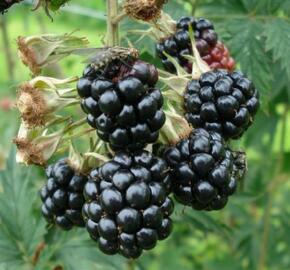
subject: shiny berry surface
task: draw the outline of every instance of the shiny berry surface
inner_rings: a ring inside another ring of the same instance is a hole
[[[110,144],[112,150],[136,150],[144,148],[147,144],[156,142],[159,136],[159,131],[165,122],[165,115],[163,111],[163,99],[161,91],[155,87],[158,80],[158,72],[155,66],[139,60],[131,63],[111,63],[108,67],[104,69],[102,75],[86,71],[89,67],[85,70],[84,75],[78,82],[77,87],[79,95],[83,100],[81,106],[83,110],[87,115],[87,121],[89,125],[97,130],[97,134],[101,139]]]
[[[136,258],[140,256],[144,250],[149,250],[155,247],[158,241],[167,238],[170,234],[172,230],[172,223],[170,217],[174,209],[174,205],[172,200],[168,196],[171,190],[171,185],[169,185],[167,180],[169,169],[165,161],[144,150],[134,152],[117,152],[112,160],[107,162],[100,167],[92,171],[84,190],[86,201],[83,207],[83,212],[85,219],[87,229],[92,239],[98,242],[100,250],[106,254],[112,255],[118,253],[127,258]]]
[[[201,58],[210,66],[211,69],[225,69],[229,71],[233,71],[235,67],[235,62],[233,58],[231,57],[228,49],[223,43],[219,41],[216,45],[216,46],[210,49],[207,55],[205,55]]]
[[[46,175],[48,178],[46,185],[44,185],[40,191],[40,196],[43,203],[42,208],[42,213],[48,223],[55,224],[65,230],[70,230],[73,226],[84,227],[84,223],[82,215],[82,208],[85,200],[83,196],[83,189],[87,181],[86,177],[78,174],[68,165],[66,160],[60,160],[46,169]]]
[[[259,100],[259,94],[253,83],[243,74],[237,71],[232,73],[222,70],[216,70],[202,74],[199,80],[194,80],[189,83],[185,95],[185,104],[186,118],[193,127],[198,128],[203,128],[220,133],[226,139],[236,139],[241,137],[244,133],[252,124],[260,105]]]
[[[222,68],[231,71],[235,68],[235,62],[230,55],[229,51],[223,43],[218,40],[218,36],[214,29],[213,24],[208,20],[203,18],[183,17],[177,22],[177,28],[174,35],[164,40],[156,45],[156,55],[160,58],[165,69],[166,70],[171,73],[176,73],[176,69],[172,63],[167,57],[166,54],[167,54],[176,59],[179,64],[190,74],[192,71],[192,64],[184,55],[192,55],[192,46],[190,38],[189,29],[193,30],[197,49],[203,60],[213,69]]]
[[[233,153],[226,145],[221,136],[217,133],[201,129],[197,129],[192,132],[189,138],[183,140],[175,146],[167,148],[164,153],[164,158],[171,168],[171,173],[173,180],[173,192],[175,197],[178,202],[184,205],[190,206],[197,210],[205,210],[210,211],[223,209],[227,203],[229,197],[235,192],[239,178],[237,174],[238,172],[236,161]],[[163,203],[161,210],[171,213],[171,203],[168,201]]]
[[[218,37],[211,22],[203,18],[183,17],[177,22],[177,29],[175,34],[156,45],[156,53],[162,60],[163,65],[166,70],[171,73],[175,73],[176,72],[175,68],[171,62],[167,58],[166,54],[168,54],[176,59],[182,67],[183,66],[189,72],[191,72],[191,66],[189,62],[183,55],[192,55],[192,47],[189,33],[189,29],[193,30],[197,48],[202,57],[206,55],[210,52],[210,49],[216,46]]]

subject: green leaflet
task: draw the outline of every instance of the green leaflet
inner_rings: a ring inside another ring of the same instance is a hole
[[[0,197],[0,263],[4,263],[7,269],[22,269],[20,266],[24,269],[31,267],[32,261],[32,257],[35,251],[37,245],[41,243],[43,236],[45,232],[44,227],[44,222],[38,218],[35,218],[33,214],[33,205],[37,196],[37,192],[32,188],[34,179],[31,174],[31,170],[28,170],[16,165],[15,158],[15,151],[12,151],[8,160],[7,167],[5,171],[0,172],[0,184],[1,188]]]
[[[290,58],[290,33],[289,35],[290,24],[288,20],[278,18],[273,20],[272,20],[267,23],[265,28],[266,44],[266,49],[272,52],[274,61],[280,61],[282,67],[287,73],[289,79],[290,77],[290,64],[289,66]]]

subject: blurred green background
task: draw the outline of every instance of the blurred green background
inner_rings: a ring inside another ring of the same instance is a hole
[[[101,46],[106,30],[105,1],[82,0],[71,0],[70,4],[54,15],[53,23],[42,10],[33,13],[29,4],[16,5],[6,14],[0,17],[0,61],[1,65],[0,80],[0,164],[3,169],[0,176],[0,270],[16,269],[67,270],[82,269],[86,270],[101,269],[192,270],[238,270],[242,269],[275,270],[290,270],[290,264],[290,124],[289,104],[290,92],[290,0],[200,0],[184,1],[170,0],[165,10],[175,18],[188,15],[204,16],[214,22],[220,37],[230,49],[240,69],[252,79],[260,91],[263,103],[255,123],[242,140],[233,144],[235,148],[245,149],[248,155],[248,173],[238,192],[230,201],[226,209],[218,213],[199,212],[186,208],[177,207],[174,215],[175,231],[169,239],[160,243],[153,251],[148,252],[137,262],[127,262],[119,256],[109,257],[99,253],[95,244],[80,230],[64,233],[54,229],[46,230],[45,223],[40,216],[40,201],[37,197],[37,191],[44,182],[43,172],[36,168],[27,168],[15,164],[11,141],[16,134],[20,119],[13,105],[16,93],[16,86],[21,82],[29,79],[29,70],[21,64],[17,57],[16,38],[20,35],[24,36],[45,33],[69,33],[78,30],[75,34],[88,37],[92,46]],[[122,41],[126,45],[128,38],[142,51],[142,58],[160,65],[154,56],[154,43],[147,39],[135,44],[136,38],[126,35],[128,29],[140,29],[141,26],[129,20],[125,20],[121,27]],[[84,65],[76,58],[71,57],[61,63],[61,76],[80,75]]]

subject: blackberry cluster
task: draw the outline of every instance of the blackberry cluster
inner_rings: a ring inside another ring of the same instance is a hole
[[[233,71],[235,67],[235,63],[234,59],[230,56],[228,48],[222,43],[219,41],[216,45],[216,46],[210,49],[208,54],[202,57],[203,60],[209,65],[211,69],[224,69],[229,71]]]
[[[165,122],[165,115],[162,109],[163,103],[163,98],[159,89],[154,86],[158,80],[158,72],[154,66],[139,60],[126,63],[117,60],[112,62],[105,68],[101,71],[97,71],[92,67],[87,67],[82,77],[79,81],[77,87],[79,95],[83,98],[82,105],[83,110],[88,114],[87,118],[88,122],[92,127],[97,129],[98,136],[106,142],[109,142],[113,150],[122,150],[124,149],[135,150],[144,148],[149,143],[154,143],[158,138],[159,134],[159,130]]]
[[[232,73],[230,73],[224,70],[216,70],[202,74],[199,80],[192,80],[188,85],[185,94],[185,108],[187,121],[197,128],[203,128],[218,132],[226,139],[238,139],[247,130],[252,123],[255,115],[259,107],[259,94],[253,83],[243,74],[237,71]]]
[[[210,51],[217,45],[218,40],[218,36],[214,29],[213,24],[209,20],[202,18],[196,19],[192,17],[182,17],[178,22],[176,28],[176,33],[172,36],[166,39],[160,43],[156,45],[156,52],[158,56],[162,59],[163,66],[168,72],[175,73],[176,71],[174,66],[164,53],[165,52],[169,55],[176,58],[180,65],[184,67],[188,72],[191,72],[192,65],[187,59],[182,56],[187,55],[193,55],[192,48],[189,32],[189,27],[191,26],[194,32],[194,36],[196,41],[196,46],[202,58],[209,55]]]
[[[158,240],[162,240],[168,237],[172,229],[172,222],[170,218],[174,207],[172,200],[167,196],[171,190],[171,179],[168,173],[168,168],[166,162],[159,158],[154,157],[151,153],[142,150],[134,153],[124,152],[118,152],[111,161],[92,171],[88,181],[84,189],[84,194],[86,199],[86,203],[83,208],[83,214],[85,218],[87,229],[92,239],[98,242],[100,250],[105,253],[111,255],[118,253],[128,258],[136,258],[140,256],[143,250],[149,250],[155,247]]]
[[[47,168],[46,173],[48,180],[45,186],[41,189],[40,193],[41,199],[43,203],[42,208],[42,214],[49,223],[58,225],[60,227],[65,230],[70,230],[73,226],[84,227],[84,222],[82,216],[82,207],[84,203],[83,189],[87,181],[86,177],[76,174],[74,170],[68,165],[66,160],[61,160]]]
[[[234,158],[231,150],[227,148],[220,134],[202,129],[197,129],[192,132],[189,138],[181,141],[175,146],[165,150],[164,157],[171,169],[171,177],[174,179],[173,190],[176,200],[182,204],[190,206],[198,210],[219,210],[225,207],[229,197],[235,192],[237,184],[237,170],[234,163]]]

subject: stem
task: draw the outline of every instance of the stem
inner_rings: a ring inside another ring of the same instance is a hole
[[[107,0],[107,40],[108,46],[115,46],[119,44],[119,40],[118,21],[115,20],[118,15],[118,0]]]
[[[120,22],[125,18],[127,17],[127,14],[124,12],[123,12],[119,14],[112,19],[113,24],[116,24]]]
[[[271,222],[271,216],[272,208],[274,201],[275,190],[276,190],[279,185],[279,183],[280,179],[279,174],[282,170],[284,161],[284,150],[286,138],[287,124],[287,116],[289,108],[286,104],[283,114],[282,123],[282,130],[280,146],[280,151],[278,159],[276,168],[274,172],[275,177],[272,183],[271,187],[272,187],[267,193],[268,197],[268,201],[266,207],[264,215],[264,221],[263,223],[264,225],[262,233],[262,237],[260,253],[258,265],[258,270],[262,270],[266,269],[266,262],[269,240],[269,236],[271,225],[270,220]]]
[[[127,265],[127,269],[130,270],[135,270],[135,261],[133,260],[128,260]]]
[[[3,43],[4,50],[5,52],[7,65],[8,71],[9,80],[13,81],[14,79],[14,63],[12,54],[9,43],[8,31],[7,30],[6,16],[0,15],[0,25],[2,33]]]
[[[191,0],[193,1],[192,6],[192,15],[194,16],[196,12],[197,7],[199,3],[199,0]]]

